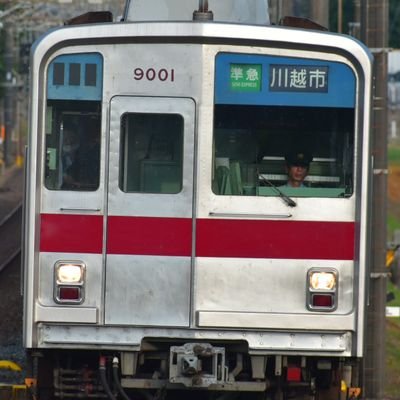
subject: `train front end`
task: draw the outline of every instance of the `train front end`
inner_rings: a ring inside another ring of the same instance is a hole
[[[24,340],[32,358],[38,384],[35,389],[41,400],[67,397],[130,398],[266,398],[347,398],[350,388],[360,386],[355,373],[363,353],[368,261],[368,221],[370,165],[369,124],[371,65],[369,53],[357,42],[347,37],[313,31],[267,26],[198,21],[194,22],[134,22],[72,26],[53,31],[37,43],[32,57],[31,113],[26,204],[24,270],[25,317]],[[308,158],[307,175],[301,187],[293,188],[287,184],[287,158],[294,152]]]

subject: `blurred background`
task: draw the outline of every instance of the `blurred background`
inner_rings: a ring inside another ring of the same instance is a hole
[[[125,0],[51,0],[47,1],[33,0],[29,1],[19,0],[0,0],[0,175],[3,168],[14,164],[22,165],[23,159],[23,149],[26,141],[27,129],[28,100],[29,86],[29,55],[31,46],[33,42],[51,28],[63,25],[68,19],[90,11],[98,11],[107,10],[112,12],[115,20],[121,19],[124,7]]]
[[[371,50],[375,58],[374,75],[374,110],[372,129],[374,164],[374,206],[372,212],[374,216],[373,271],[379,279],[371,280],[371,312],[368,321],[370,336],[367,345],[366,373],[370,387],[368,392],[377,394],[375,398],[382,398],[382,390],[386,399],[400,399],[400,279],[398,250],[400,246],[400,0],[269,0],[270,19],[272,24],[278,24],[284,16],[304,17],[314,21],[331,31],[350,35],[364,42]],[[115,21],[120,21],[126,0],[0,0],[0,177],[9,168],[23,168],[23,155],[28,133],[29,85],[29,52],[34,41],[50,29],[61,26],[71,18],[87,12],[104,10],[111,11]]]

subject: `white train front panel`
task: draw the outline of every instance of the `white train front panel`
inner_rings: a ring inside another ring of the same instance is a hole
[[[369,156],[368,117],[359,111],[369,106],[369,60],[357,43],[341,37],[341,51],[323,47],[336,39],[333,35],[258,27],[237,27],[216,24],[195,27],[183,24],[135,25],[67,28],[62,39],[57,30],[37,45],[33,66],[41,75],[33,85],[30,153],[25,268],[26,320],[25,335],[26,347],[49,349],[94,349],[139,351],[147,340],[172,343],[205,341],[223,344],[246,343],[251,354],[349,357],[362,355],[367,241],[367,204]],[[312,158],[304,186],[294,189],[287,186],[285,158],[289,151],[311,152]],[[249,46],[233,36],[233,30],[241,30],[239,37],[257,37],[256,45]],[[95,46],[84,43],[90,37]],[[284,38],[290,45],[282,48]]]

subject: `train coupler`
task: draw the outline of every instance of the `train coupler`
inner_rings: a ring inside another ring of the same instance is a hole
[[[170,368],[169,381],[172,383],[180,383],[188,387],[207,387],[213,384],[223,383],[226,377],[225,356],[225,348],[221,347],[215,347],[206,343],[187,343],[182,346],[172,346],[170,349]]]

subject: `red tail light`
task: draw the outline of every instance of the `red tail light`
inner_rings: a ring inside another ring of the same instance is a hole
[[[333,294],[312,294],[312,306],[315,307],[321,307],[332,308],[334,304]]]
[[[82,299],[81,292],[81,288],[79,287],[70,287],[60,286],[58,292],[58,300],[61,301],[67,301],[80,302]]]
[[[301,368],[296,366],[288,366],[287,369],[287,381],[292,382],[300,382],[301,380]]]

